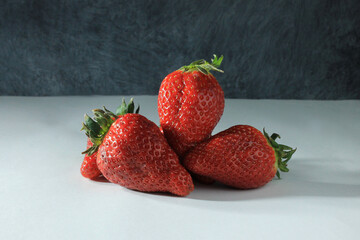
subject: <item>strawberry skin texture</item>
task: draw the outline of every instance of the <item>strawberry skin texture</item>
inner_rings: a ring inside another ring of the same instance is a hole
[[[165,138],[156,124],[139,114],[133,114],[129,113],[119,117],[111,126],[98,149],[97,162],[98,167],[102,173],[109,181],[120,185],[127,188],[147,192],[169,192],[181,196],[185,196],[195,189],[190,175],[180,164],[178,157],[168,144]]]
[[[205,74],[198,71],[184,72],[181,70],[177,70],[166,77],[161,84],[158,97],[158,110],[160,119],[160,123],[166,138],[171,146],[179,156],[183,156],[188,150],[200,142],[210,137],[213,130],[223,114],[224,108],[224,92],[215,78],[211,73]]]
[[[97,154],[95,151],[90,157],[87,153],[85,156],[80,169],[81,174],[86,178],[93,179],[99,177],[101,174],[100,170],[98,169],[96,161],[97,159]],[[93,144],[90,140],[89,138],[87,141],[87,148],[91,147]]]
[[[183,165],[190,171],[200,175],[209,177],[232,187],[243,189],[248,189],[261,187],[273,179],[277,171],[277,163],[274,149],[268,143],[264,135],[259,130],[247,125],[238,125],[232,127],[213,136],[204,142],[198,145],[190,151],[183,161]]]

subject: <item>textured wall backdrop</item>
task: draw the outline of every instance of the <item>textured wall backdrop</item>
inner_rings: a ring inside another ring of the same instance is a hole
[[[360,0],[337,1],[325,0],[292,0],[256,1],[252,0],[224,1],[195,0],[159,1],[74,0],[0,0],[0,95],[73,95],[106,94],[117,95],[156,94],[163,78],[169,73],[185,64],[200,58],[210,59],[213,53],[225,55],[223,66],[224,74],[215,73],[225,92],[226,97],[249,98],[341,99],[360,98]]]

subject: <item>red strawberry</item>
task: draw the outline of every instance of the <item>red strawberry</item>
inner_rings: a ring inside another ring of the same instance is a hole
[[[230,186],[242,189],[256,188],[264,185],[270,181],[276,174],[280,178],[279,170],[286,172],[288,171],[287,164],[296,149],[276,143],[275,140],[280,135],[276,134],[272,134],[270,138],[264,130],[264,135],[259,131],[251,126],[243,125],[238,125],[232,127],[213,136],[209,139],[198,145],[189,152],[183,161],[183,165],[190,171],[200,175],[209,177]]]
[[[95,121],[90,118],[87,120],[88,132],[93,131],[94,138],[94,151],[98,150],[97,159],[97,165],[105,178],[114,183],[118,184],[127,188],[147,192],[169,192],[181,196],[187,196],[194,188],[190,174],[180,165],[178,157],[168,144],[165,138],[156,124],[139,114],[126,114],[117,118],[114,114],[104,108],[104,111],[98,109],[93,111],[95,115],[103,115]],[[114,116],[117,119],[113,120]]]
[[[96,160],[97,156],[97,151],[92,151],[92,148],[93,144],[88,135],[87,146],[87,152],[91,151],[92,152],[90,155],[88,154],[85,155],[80,171],[83,176],[87,178],[92,179],[99,177],[101,173],[97,166]],[[133,113],[135,105],[134,107],[133,99],[130,99],[130,100],[127,106],[126,102],[125,102],[124,98],[121,105],[117,108],[116,113],[118,115],[123,115],[127,113]],[[86,128],[88,126],[83,125],[83,129],[82,130]],[[86,114],[85,117],[85,122],[88,117],[89,118]]]
[[[93,154],[89,156],[90,155],[86,154],[82,163],[80,171],[83,176],[90,179],[93,179],[100,176],[101,174],[100,170],[98,169],[96,161],[97,157],[97,155],[98,154],[94,153]],[[87,144],[87,149],[93,146],[93,144],[88,137]]]
[[[218,69],[224,56],[222,56],[218,59],[215,54],[211,64],[203,60],[199,60],[192,63],[188,66],[185,66],[174,72],[169,74],[162,82],[159,92],[158,99],[158,109],[161,127],[163,128],[164,134],[170,145],[180,157],[187,151],[198,143],[208,138],[223,114],[224,106],[224,93],[216,79],[210,72],[212,70],[223,72]]]

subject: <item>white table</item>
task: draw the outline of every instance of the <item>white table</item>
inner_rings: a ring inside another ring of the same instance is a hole
[[[220,131],[236,124],[249,124],[261,130],[264,126],[269,133],[276,132],[281,135],[281,142],[299,149],[289,163],[290,172],[282,174],[282,180],[274,180],[260,189],[244,191],[227,188],[220,185],[209,186],[198,184],[190,195],[184,198],[163,194],[152,194],[133,191],[111,183],[91,181],[82,177],[79,170],[82,161],[86,138],[80,130],[84,113],[103,105],[114,111],[123,97],[95,97],[0,97],[0,239],[197,239],[355,239],[359,238],[360,228],[360,101],[231,100],[227,100],[223,117],[214,132]],[[156,96],[137,96],[135,102],[141,104],[141,113],[158,124]]]

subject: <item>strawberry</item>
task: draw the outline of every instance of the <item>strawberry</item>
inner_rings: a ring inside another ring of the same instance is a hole
[[[83,177],[84,176],[86,178],[93,179],[98,177],[102,174],[101,173],[97,166],[96,159],[97,159],[97,155],[98,154],[94,153],[93,154],[89,156],[90,155],[86,154],[82,163],[80,171]],[[88,149],[93,146],[93,144],[90,139],[91,138],[88,138],[87,143],[87,149]]]
[[[257,188],[266,184],[276,175],[280,178],[279,170],[284,172],[288,172],[287,163],[290,159],[296,150],[284,145],[275,142],[276,138],[281,137],[277,134],[272,134],[270,138],[264,129],[264,134],[253,127],[245,125],[238,125],[230,128],[215,135],[193,148],[186,156],[183,161],[185,168],[194,173],[214,179],[225,184],[236,188],[245,189]]]
[[[97,151],[97,165],[103,176],[111,182],[115,183],[127,188],[147,192],[169,192],[181,196],[187,196],[194,188],[190,174],[180,164],[178,157],[168,144],[165,138],[156,124],[139,114],[129,113],[118,117],[105,108],[103,110],[97,109],[93,111],[97,119],[88,118],[85,120],[86,130],[91,139],[94,144],[91,151]]]
[[[98,169],[96,161],[97,157],[97,151],[92,151],[92,154],[87,154],[85,150],[85,156],[83,161],[81,167],[80,171],[83,176],[90,179],[94,179],[100,176],[101,174],[100,170]],[[123,115],[127,113],[132,113],[134,112],[134,108],[135,106],[132,99],[130,99],[128,106],[123,98],[122,103],[116,110],[116,115]],[[93,149],[90,149],[93,145],[88,135],[87,146],[87,151],[91,151]],[[83,124],[83,126],[82,130],[84,130],[87,126]],[[88,117],[90,116],[85,115],[85,122]]]
[[[223,114],[224,106],[224,93],[216,79],[210,72],[212,70],[224,72],[218,69],[222,61],[223,57],[217,58],[215,54],[211,64],[204,60],[198,60],[171,73],[165,77],[161,84],[158,96],[158,111],[160,119],[160,123],[166,138],[171,146],[179,156],[183,156],[187,151],[198,143],[208,138]]]

